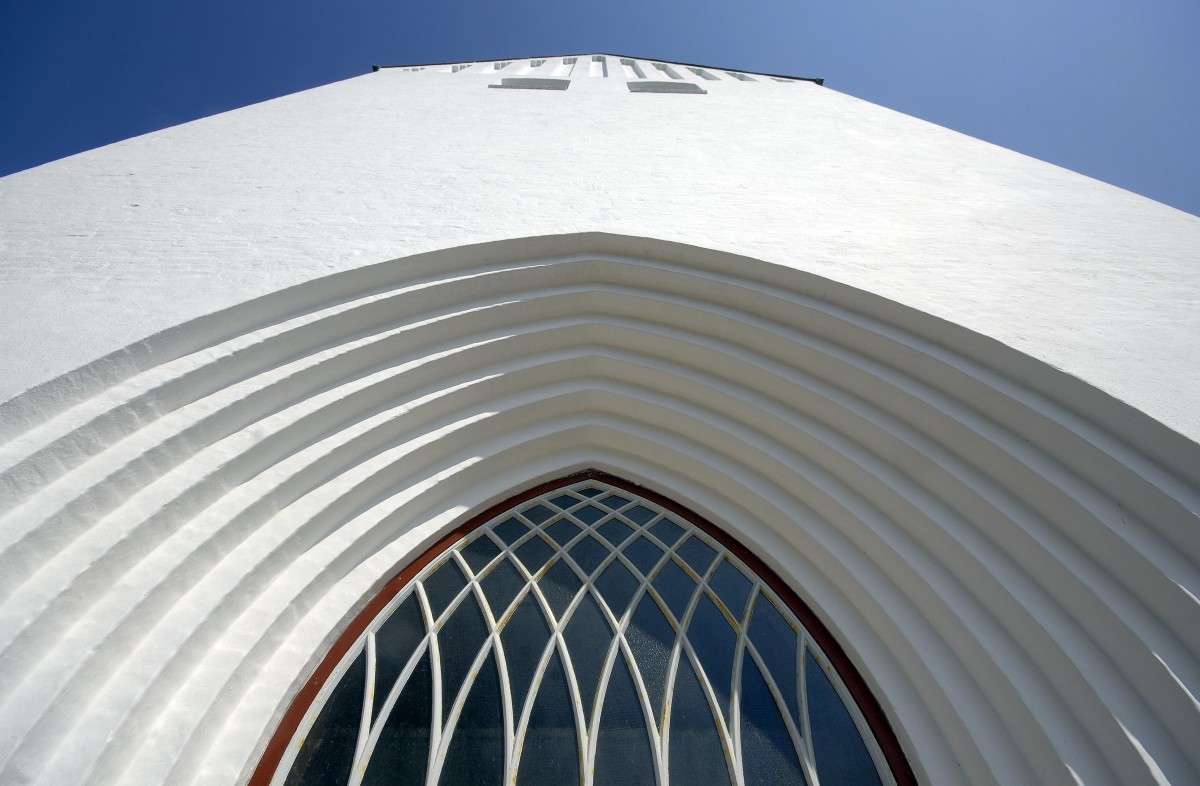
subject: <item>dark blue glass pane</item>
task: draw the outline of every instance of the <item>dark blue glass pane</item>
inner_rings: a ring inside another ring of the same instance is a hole
[[[502,620],[504,612],[520,590],[525,586],[526,581],[508,559],[504,559],[495,566],[480,583],[491,609],[494,617],[497,621]]]
[[[623,514],[639,526],[643,526],[653,520],[657,514],[644,506],[637,505]]]
[[[426,630],[416,597],[411,594],[392,614],[375,634],[375,647],[376,651],[375,666],[376,670],[373,703],[372,719],[376,717],[389,692],[417,646],[426,634]]]
[[[668,519],[664,518],[649,529],[652,534],[669,547],[673,545],[679,538],[683,534],[684,530],[676,524]]]
[[[748,636],[768,668],[794,719],[798,718],[797,706],[797,634],[764,595],[759,594],[756,600]]]
[[[551,657],[537,695],[521,750],[521,757],[517,775],[517,784],[580,784],[580,756],[573,707],[564,670],[556,651]]]
[[[575,517],[589,526],[594,524],[605,516],[606,512],[593,505],[587,505],[573,513]]]
[[[371,756],[362,782],[363,786],[419,786],[424,783],[427,766],[432,715],[432,684],[428,655],[424,655],[420,660],[384,723],[384,727]]]
[[[477,786],[500,786],[504,780],[504,730],[499,680],[494,658],[488,657],[484,662],[469,693],[459,720],[455,728],[438,783]]]
[[[550,500],[550,503],[562,509],[566,509],[578,503],[580,500],[568,495],[561,495]]]
[[[516,549],[515,553],[522,563],[531,574],[536,574],[550,559],[557,551],[549,545],[539,536],[535,535]]]
[[[699,575],[703,576],[707,570],[716,554],[715,550],[697,537],[692,535],[676,552]]]
[[[473,593],[469,593],[438,633],[438,643],[441,661],[442,697],[443,719],[447,716],[463,682],[488,633],[485,621]]]
[[[630,503],[630,500],[615,494],[610,494],[610,495],[599,500],[599,503],[612,510],[616,510]]]
[[[610,552],[598,541],[593,536],[588,535],[570,549],[570,555],[587,574],[591,575]]]
[[[501,639],[504,650],[510,685],[513,695],[513,716],[519,718],[535,671],[550,636],[550,629],[535,598],[531,594],[524,597],[502,630]]]
[[[591,710],[601,671],[612,637],[612,633],[594,597],[589,593],[583,599],[575,611],[565,631],[565,638],[579,688],[585,717],[590,720]]]
[[[598,786],[656,786],[655,766],[647,724],[634,682],[623,657],[619,655],[614,664],[601,712],[594,770],[594,783]]]
[[[439,617],[466,584],[466,580],[461,571],[453,559],[448,559],[442,566],[422,582],[435,619]]]
[[[538,582],[539,586],[545,595],[556,617],[560,619],[574,597],[582,585],[581,581],[570,567],[562,560],[557,560]]]
[[[639,582],[633,575],[621,562],[614,559],[595,582],[596,587],[614,615],[619,619],[623,614],[637,588]]]
[[[727,560],[722,561],[708,583],[728,609],[740,622],[744,615],[752,584],[750,580]]]
[[[477,538],[460,551],[473,571],[477,574],[499,553],[500,549],[486,534],[481,533]]]
[[[614,546],[620,546],[621,543],[632,534],[634,530],[626,523],[617,519],[610,519],[598,528],[599,533]]]
[[[683,615],[697,585],[695,581],[673,560],[668,560],[666,564],[656,577],[652,583],[677,619],[682,620]]]
[[[541,524],[553,516],[556,513],[543,505],[538,504],[523,512],[523,515],[530,521],[537,525]]]
[[[657,722],[661,725],[664,693],[670,655],[676,638],[674,630],[658,606],[648,595],[644,595],[638,604],[625,631],[625,636],[634,657],[634,663],[641,675]]]
[[[648,575],[652,569],[663,555],[663,551],[648,539],[641,537],[634,541],[622,551],[627,557],[644,575]]]
[[[515,542],[528,531],[527,526],[515,518],[511,517],[494,527],[492,531],[502,539],[506,544],[511,545]]]
[[[588,497],[594,497],[604,493],[603,490],[594,488],[587,488],[585,489],[578,490],[575,492]]]
[[[724,753],[724,746],[713,715],[689,659],[685,656],[680,659],[672,701],[671,722],[669,733],[669,779],[671,783],[692,784],[730,784],[729,772]]]
[[[362,716],[365,685],[365,653],[360,653],[334,689],[307,735],[285,781],[285,786],[297,786],[305,784],[345,783],[350,775]]]
[[[578,525],[566,519],[560,519],[546,528],[546,532],[561,546],[564,546],[581,531]]]
[[[805,676],[809,717],[817,774],[822,784],[854,783],[869,786],[880,783],[878,773],[856,726],[829,679],[810,653],[805,654]]]
[[[742,696],[741,719],[742,757],[745,785],[750,786],[774,786],[781,783],[806,783],[796,750],[784,724],[783,716],[767,685],[752,658],[746,656],[742,669]],[[855,780],[830,780],[827,784],[860,784]]]
[[[736,635],[724,616],[707,595],[702,595],[699,601],[687,634],[718,700],[724,719],[729,720],[729,700],[731,689]]]

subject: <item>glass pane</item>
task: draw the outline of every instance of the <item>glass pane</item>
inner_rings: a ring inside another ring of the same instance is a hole
[[[574,516],[581,521],[590,526],[594,524],[606,515],[606,512],[595,506],[590,504],[574,512]]]
[[[728,767],[724,753],[724,746],[711,710],[689,660],[681,656],[672,699],[671,723],[668,735],[669,761],[669,779],[671,783],[694,784],[729,784]]]
[[[595,497],[603,493],[603,490],[595,488],[587,488],[585,489],[577,490],[577,493],[589,497]]]
[[[498,621],[502,619],[504,612],[517,594],[526,584],[525,580],[508,559],[504,559],[494,567],[482,581],[481,586],[493,613],[493,617]]]
[[[664,553],[661,549],[646,538],[642,537],[634,541],[622,551],[627,557],[644,575],[648,575]]]
[[[655,764],[647,724],[634,682],[623,656],[618,655],[605,694],[601,712],[594,769],[594,783],[598,786],[655,786]]]
[[[810,653],[805,653],[805,677],[810,724],[818,779],[823,783],[880,784],[879,776],[862,738],[848,711],[825,673]]]
[[[416,597],[411,594],[394,612],[375,634],[376,655],[375,664],[376,670],[373,703],[372,718],[376,717],[390,690],[417,646],[426,634],[426,630]]]
[[[443,720],[447,717],[472,664],[488,635],[486,624],[473,593],[469,593],[437,634],[441,666]]]
[[[634,657],[634,666],[639,672],[646,687],[651,706],[654,711],[657,723],[661,724],[664,692],[671,651],[676,637],[673,629],[657,604],[648,595],[644,595],[635,610],[625,631],[625,636]]]
[[[541,504],[537,504],[522,513],[527,519],[536,525],[540,525],[550,518],[555,514],[555,512]]]
[[[583,570],[590,576],[600,564],[610,553],[608,549],[592,536],[588,535],[571,548],[570,555]]]
[[[350,775],[362,716],[366,674],[365,653],[360,653],[334,689],[307,735],[286,779],[285,786],[297,786],[305,784],[345,783]]]
[[[569,495],[560,495],[550,500],[550,503],[562,509],[566,509],[576,504],[578,504],[579,500]]]
[[[504,730],[499,680],[494,658],[489,656],[484,662],[465,703],[463,711],[455,728],[441,773],[439,783],[448,784],[478,786],[500,786],[504,780]]]
[[[688,604],[697,586],[695,581],[673,560],[668,560],[666,564],[656,577],[652,583],[678,621],[681,620]]]
[[[550,635],[550,629],[533,595],[526,595],[519,604],[502,631],[501,636],[512,694],[514,717],[519,718],[532,678]]]
[[[729,700],[731,689],[736,635],[724,616],[707,595],[702,595],[699,601],[687,634],[718,700],[723,716],[729,720]]]
[[[657,514],[644,506],[638,505],[625,512],[624,515],[639,526],[643,526],[653,520]]]
[[[615,494],[611,494],[599,500],[599,503],[612,510],[617,510],[631,502],[630,500]]]
[[[529,530],[526,526],[515,518],[511,517],[494,527],[492,531],[510,546]]]
[[[637,589],[639,582],[628,569],[620,562],[614,559],[595,582],[596,587],[616,618],[620,619]]]
[[[535,535],[516,549],[515,553],[522,563],[531,574],[536,574],[550,559],[556,551],[551,547],[539,536]]]
[[[676,551],[698,575],[704,575],[716,554],[715,550],[696,536],[692,536]]]
[[[538,691],[521,751],[521,758],[517,775],[517,784],[567,784],[580,782],[580,758],[574,714],[566,677],[557,651],[552,655]]]
[[[462,554],[473,571],[477,574],[500,552],[499,547],[486,534],[482,534],[461,550]]]
[[[618,546],[635,531],[628,524],[618,519],[614,518],[601,525],[598,529],[599,533],[614,546]]]
[[[466,584],[466,580],[453,558],[446,560],[444,564],[422,582],[435,619],[441,615]]]
[[[805,783],[799,759],[777,704],[753,659],[748,656],[743,660],[741,728],[743,772],[746,786],[774,786],[781,783]],[[821,780],[828,784],[859,784],[863,781],[833,779],[826,782],[823,776]]]
[[[794,719],[798,718],[796,673],[797,667],[797,635],[766,596],[759,594],[756,599],[749,633],[749,637],[769,670]]]
[[[677,541],[684,531],[681,527],[668,519],[664,518],[649,529],[652,534],[669,547]]]
[[[538,582],[556,617],[561,619],[565,611],[583,584],[573,570],[562,560],[558,560]]]
[[[430,730],[432,722],[432,680],[428,656],[421,658],[388,717],[371,756],[362,782],[363,786],[419,786],[424,783],[429,751]]]
[[[580,531],[579,526],[570,520],[565,519],[561,519],[548,526],[545,531],[561,546],[567,545]]]
[[[708,583],[728,609],[740,623],[743,617],[751,589],[751,581],[738,569],[727,560],[722,561]]]
[[[565,638],[579,688],[585,718],[589,719],[602,667],[612,639],[612,633],[594,597],[589,593],[583,599],[575,611],[565,631]]]

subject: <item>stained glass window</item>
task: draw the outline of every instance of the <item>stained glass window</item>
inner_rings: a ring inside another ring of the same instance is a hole
[[[274,773],[274,784],[623,784],[879,784],[896,782],[873,736],[837,673],[785,601],[720,540],[684,516],[590,476],[522,503],[468,533],[418,573],[370,622],[339,662],[297,727]]]

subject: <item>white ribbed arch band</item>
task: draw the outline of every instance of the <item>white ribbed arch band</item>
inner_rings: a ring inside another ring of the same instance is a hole
[[[799,593],[842,643],[890,721],[920,781],[942,783],[1135,783],[1200,781],[1200,614],[1200,538],[1196,538],[1200,453],[1195,445],[1077,380],[968,331],[836,283],[751,259],[646,239],[587,234],[507,241],[411,257],[314,281],[178,327],[25,394],[0,412],[0,783],[234,782],[248,777],[290,700],[367,596],[473,512],[565,472],[597,467],[662,491],[729,531]]]
[[[474,518],[443,554],[438,546],[385,587],[341,637],[286,715],[250,784],[458,783],[463,777],[508,783],[809,783],[912,783],[912,774],[886,720],[842,652],[806,606],[773,575],[768,582],[740,557],[762,564],[714,526],[672,503],[669,510],[644,497],[642,488],[594,471],[554,481]],[[864,716],[831,662],[839,663],[867,708]],[[464,742],[454,735],[461,716],[473,716]],[[792,608],[817,631],[815,638]],[[827,657],[818,639],[835,653]]]

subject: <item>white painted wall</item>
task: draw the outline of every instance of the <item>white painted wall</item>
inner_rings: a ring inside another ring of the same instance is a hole
[[[446,529],[524,486],[590,466],[640,481],[724,525],[789,580],[844,645],[892,719],[919,775],[927,783],[1188,783],[1200,779],[1200,630],[1199,449],[1195,443],[1195,307],[1177,293],[1194,283],[1200,221],[1134,196],[804,83],[704,81],[708,95],[629,94],[618,79],[576,78],[567,92],[491,90],[481,65],[455,73],[386,71],[124,143],[3,180],[5,358],[15,393],[136,340],[137,344],[0,408],[0,763],[0,783],[229,783],[245,777],[294,691],[365,596]],[[554,235],[460,248],[468,240]]]
[[[565,92],[486,89],[505,73],[527,70],[526,60],[497,73],[482,64],[451,74],[452,66],[409,72],[389,69],[119,143],[0,180],[0,310],[6,322],[0,337],[2,399],[177,323],[321,275],[420,252],[487,240],[581,231],[601,231],[679,241],[748,255],[862,288],[988,335],[1083,379],[1195,440],[1200,436],[1200,397],[1179,394],[1200,388],[1200,219],[1080,176],[810,83],[700,78],[679,68],[709,91],[707,95],[630,94],[610,57],[610,78],[573,74]],[[564,66],[550,61],[529,74],[551,76]]]

